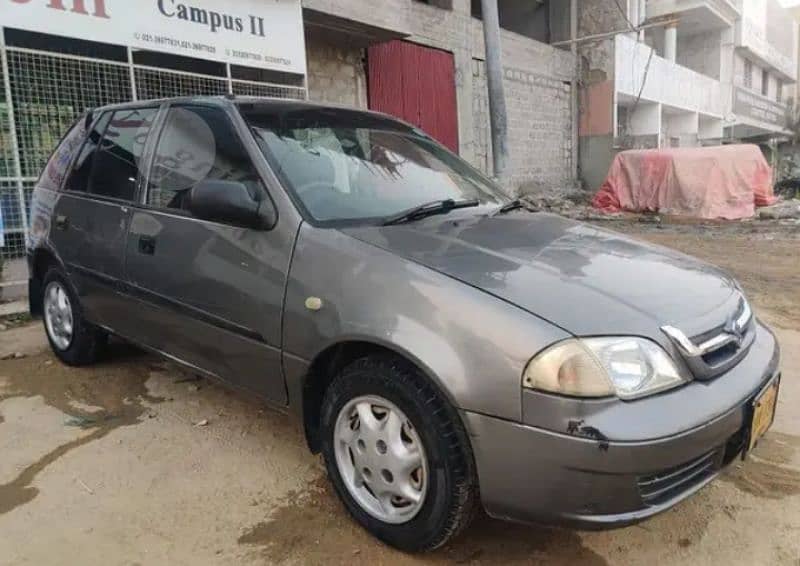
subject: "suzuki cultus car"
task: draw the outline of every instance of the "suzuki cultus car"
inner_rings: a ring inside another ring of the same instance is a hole
[[[527,212],[492,182],[421,131],[384,115],[293,101],[234,98],[191,98],[110,106],[88,112],[75,123],[48,162],[33,194],[29,251],[31,311],[42,316],[52,350],[65,364],[89,364],[99,356],[109,335],[115,335],[294,413],[302,420],[310,449],[323,455],[332,484],[352,517],[381,540],[409,552],[439,547],[465,527],[478,504],[500,519],[600,528],[628,525],[670,508],[708,483],[730,462],[747,454],[772,423],[779,385],[778,346],[771,331],[755,317],[738,283],[719,269],[675,252],[553,215]]]

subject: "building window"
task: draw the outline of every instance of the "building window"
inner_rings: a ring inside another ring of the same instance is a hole
[[[783,85],[781,80],[777,80],[776,83],[776,101],[780,103],[783,102],[782,99],[783,98],[782,94],[782,89]]]
[[[769,95],[769,76],[768,71],[762,69],[762,74],[761,93],[764,97]]]
[[[452,0],[413,0],[420,3],[429,5],[448,10],[452,10]]]
[[[550,43],[551,39],[550,18],[551,9],[549,3],[527,0],[523,1],[517,0],[498,0],[498,15],[500,27],[504,29],[543,43]],[[472,18],[482,19],[482,5],[481,0],[470,0]],[[563,20],[565,15],[563,11],[555,12],[561,15]],[[569,21],[569,15],[567,11],[565,20]]]
[[[743,78],[744,82],[744,86],[749,89],[753,88],[752,87],[753,71],[753,65],[751,61],[745,58],[744,63],[744,76]]]

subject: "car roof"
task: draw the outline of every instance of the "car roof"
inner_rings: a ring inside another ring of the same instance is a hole
[[[90,112],[100,112],[148,107],[165,103],[174,104],[202,104],[229,108],[233,105],[243,106],[248,105],[258,106],[260,110],[267,110],[280,113],[306,109],[311,110],[315,109],[332,111],[353,112],[376,116],[412,128],[414,127],[393,116],[378,112],[341,105],[312,102],[304,100],[281,98],[232,95],[203,96],[188,96],[132,101],[107,105],[91,109]]]

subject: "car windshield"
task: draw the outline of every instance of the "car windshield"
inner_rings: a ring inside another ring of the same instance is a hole
[[[502,205],[508,200],[494,183],[420,131],[382,116],[347,110],[302,107],[280,112],[255,105],[242,111],[270,165],[311,216],[320,223],[345,222],[357,223],[378,222],[419,206],[440,201],[452,201],[456,204],[476,200],[478,205]]]

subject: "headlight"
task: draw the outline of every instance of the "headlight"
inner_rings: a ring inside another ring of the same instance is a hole
[[[615,395],[622,399],[631,399],[652,394],[681,385],[687,381],[664,350],[651,340],[635,337],[605,337],[601,338],[572,339],[562,342],[547,349],[530,361],[523,376],[523,385],[528,388],[565,395],[583,397],[603,397]]]

